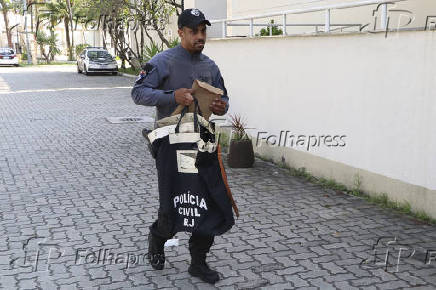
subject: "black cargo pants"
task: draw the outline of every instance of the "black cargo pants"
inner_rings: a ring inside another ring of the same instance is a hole
[[[150,231],[153,241],[152,247],[153,252],[162,252],[166,241],[172,238],[176,234],[171,232],[168,219],[166,215],[162,214],[159,209],[158,219],[149,227]],[[193,232],[189,240],[189,250],[193,261],[204,261],[214,241],[214,236],[206,235],[200,235]]]

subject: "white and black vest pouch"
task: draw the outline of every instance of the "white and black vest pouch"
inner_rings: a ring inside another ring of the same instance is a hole
[[[168,228],[172,234],[182,231],[208,235],[221,235],[230,229],[235,224],[232,208],[232,204],[226,190],[222,175],[217,153],[217,143],[215,139],[215,127],[213,123],[204,119],[198,111],[198,103],[196,102],[196,109],[194,113],[186,113],[187,109],[183,110],[181,114],[162,119],[157,122],[157,128],[148,134],[152,153],[155,157],[158,176],[160,207],[159,212],[168,217]]]

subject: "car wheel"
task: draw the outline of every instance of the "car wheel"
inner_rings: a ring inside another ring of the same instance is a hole
[[[19,64],[14,64],[15,67],[19,67]]]
[[[118,75],[118,73],[119,72],[116,71],[112,72],[112,75]]]
[[[79,65],[77,62],[77,73],[81,73],[82,72],[79,67]]]
[[[84,63],[83,73],[86,75],[88,75],[88,72],[85,64]]]

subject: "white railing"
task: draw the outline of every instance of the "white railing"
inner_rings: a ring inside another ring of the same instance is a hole
[[[287,15],[294,14],[300,14],[323,11],[325,12],[325,16],[324,31],[325,33],[331,32],[331,27],[334,26],[348,27],[357,26],[362,26],[359,24],[331,24],[330,11],[336,9],[342,9],[372,5],[380,5],[381,13],[380,25],[382,30],[386,30],[388,26],[388,13],[387,4],[392,3],[406,1],[408,0],[366,0],[362,1],[358,1],[351,3],[346,3],[327,5],[309,8],[296,9],[270,13],[225,19],[211,20],[211,24],[218,23],[222,23],[222,37],[227,38],[227,26],[249,26],[249,36],[254,38],[254,27],[262,25],[263,26],[281,26],[283,30],[283,35],[288,35],[286,30],[288,26],[315,26],[318,33],[318,27],[322,24],[287,24]],[[282,24],[274,24],[270,23],[266,24],[254,24],[254,19],[273,17],[277,17],[278,16],[282,16]],[[230,22],[239,21],[246,21],[248,20],[250,24],[235,24]],[[269,29],[271,35],[273,29]]]

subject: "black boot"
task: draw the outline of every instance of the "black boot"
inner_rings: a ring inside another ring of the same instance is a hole
[[[152,267],[156,270],[162,270],[164,267],[165,262],[164,245],[165,241],[164,241],[158,237],[154,236],[153,236],[151,232],[149,232],[148,239],[148,244],[149,244],[147,257]]]
[[[192,261],[191,259],[191,264],[188,270],[188,271],[192,276],[197,277],[204,281],[208,283],[213,284],[220,280],[219,274],[218,272],[211,269],[210,269],[205,260],[206,256],[205,254],[196,254],[192,255],[191,253]]]

